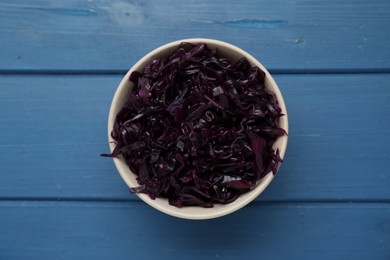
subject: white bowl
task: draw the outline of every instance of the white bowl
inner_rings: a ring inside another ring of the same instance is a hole
[[[280,119],[280,127],[284,129],[288,132],[288,118],[285,103],[282,95],[277,85],[270,74],[260,62],[242,49],[222,41],[200,38],[193,38],[175,41],[162,46],[150,52],[137,62],[128,72],[124,77],[117,89],[112,102],[109,113],[108,126],[108,136],[111,153],[115,146],[111,133],[116,115],[121,108],[125,101],[127,94],[132,90],[133,84],[128,80],[131,72],[135,70],[141,72],[148,61],[157,57],[164,57],[173,52],[181,42],[189,42],[195,44],[201,42],[206,43],[209,48],[218,50],[218,55],[236,60],[245,56],[252,66],[258,66],[266,73],[265,86],[276,94],[280,106],[284,115]],[[252,190],[239,196],[235,201],[228,204],[215,204],[213,208],[205,208],[194,206],[179,208],[169,205],[167,199],[162,198],[158,198],[154,200],[150,199],[148,195],[144,194],[137,194],[138,197],[151,206],[160,211],[175,217],[190,219],[208,219],[220,217],[231,213],[245,206],[257,197],[267,187],[274,177],[271,171],[265,177],[261,179],[256,187]],[[135,174],[129,168],[126,164],[122,156],[113,159],[116,166],[121,176],[129,187],[138,187]],[[283,158],[286,150],[288,137],[284,136],[275,141],[274,149],[279,149],[280,157]]]

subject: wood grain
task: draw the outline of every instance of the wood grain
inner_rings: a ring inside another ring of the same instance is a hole
[[[387,260],[390,256],[390,204],[352,204],[348,205],[320,204],[253,204],[229,216],[209,221],[191,221],[176,219],[157,212],[143,203],[92,203],[0,202],[0,259],[153,259],[157,256],[161,259],[260,259],[366,259]]]
[[[108,151],[106,125],[109,106],[120,77],[116,76],[1,76],[0,81],[0,142],[0,198],[7,199],[39,198],[43,199],[94,200],[124,200],[137,198],[130,194],[114,167],[111,159],[99,157],[99,154]],[[343,201],[388,201],[390,197],[390,149],[389,144],[390,124],[390,89],[388,85],[390,75],[384,74],[374,75],[275,75],[286,101],[290,124],[290,134],[286,158],[277,177],[259,199],[266,201],[296,201],[300,200]]]
[[[146,53],[159,46],[171,41],[185,38],[202,37],[214,38],[230,42],[244,48],[262,61],[265,66],[273,70],[297,71],[304,70],[363,70],[378,71],[390,69],[390,37],[388,29],[390,22],[390,2],[385,0],[366,1],[362,0],[350,1],[329,0],[325,1],[305,0],[263,1],[244,0],[239,3],[233,0],[218,1],[196,0],[181,1],[177,0],[127,1],[92,0],[88,1],[54,1],[40,0],[34,1],[22,0],[15,2],[0,0],[0,70],[4,73],[8,71],[121,71],[126,70]]]
[[[363,1],[271,0],[214,1],[200,0],[66,0],[20,0],[16,1],[0,0],[0,259],[296,259],[362,259],[389,260],[390,254],[390,83],[390,0]],[[149,51],[169,41],[194,37],[207,37],[227,41],[249,51],[273,72],[281,74],[275,76],[286,101],[290,125],[289,142],[285,160],[276,178],[261,196],[244,208],[228,216],[208,221],[189,221],[170,217],[151,208],[129,192],[110,159],[98,157],[100,153],[108,151],[106,122],[111,99],[123,73]]]

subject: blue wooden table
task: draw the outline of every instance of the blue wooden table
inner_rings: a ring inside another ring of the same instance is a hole
[[[130,1],[88,0],[82,1],[0,0],[0,259],[295,259],[390,259],[390,2],[386,0],[325,1],[307,0],[240,0],[209,1],[205,0],[144,0]],[[107,116],[111,99],[124,73],[140,58],[152,49],[173,40],[192,37],[206,37],[227,41],[252,53],[271,71],[284,95],[289,114],[290,128],[289,143],[285,160],[276,178],[262,195],[248,206],[228,216],[208,221],[191,221],[173,218],[151,208],[129,192],[110,159],[98,157],[100,153],[108,151],[106,132]]]

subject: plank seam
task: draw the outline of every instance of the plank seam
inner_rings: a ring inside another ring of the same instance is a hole
[[[289,204],[293,203],[310,204],[330,204],[328,203],[337,204],[352,204],[356,203],[363,204],[390,204],[390,199],[322,199],[312,200],[305,199],[301,200],[274,200],[254,201],[251,203],[266,204]],[[141,200],[133,199],[121,199],[99,198],[54,198],[32,197],[0,197],[0,202],[106,202],[110,203],[123,202],[142,202]]]
[[[59,76],[66,75],[84,75],[88,76],[103,75],[123,75],[127,73],[127,70],[68,70],[0,70],[0,75],[4,76],[7,75],[21,75],[19,76],[30,75],[42,76],[51,75]],[[346,75],[353,74],[351,75],[362,74],[390,74],[390,68],[388,69],[269,69],[270,73],[274,75],[302,75],[311,74],[316,75],[337,74]]]

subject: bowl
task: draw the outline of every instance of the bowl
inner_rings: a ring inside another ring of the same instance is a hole
[[[260,62],[250,54],[235,46],[225,42],[212,39],[196,38],[175,41],[162,46],[154,50],[147,54],[142,58],[129,70],[120,83],[113,98],[109,113],[108,124],[108,136],[111,153],[115,147],[114,141],[110,134],[113,126],[116,115],[124,103],[127,95],[132,89],[133,83],[128,80],[131,73],[135,70],[141,72],[148,61],[157,57],[165,57],[174,51],[181,42],[187,42],[195,44],[201,42],[206,43],[209,48],[218,50],[219,55],[233,60],[237,60],[245,56],[252,66],[257,66],[266,73],[265,86],[276,94],[280,106],[284,115],[280,119],[279,126],[288,132],[288,118],[285,103],[282,95],[276,83],[270,74]],[[169,205],[167,199],[161,198],[157,198],[153,201],[147,194],[135,194],[142,200],[154,208],[169,215],[180,218],[197,220],[217,218],[234,212],[243,207],[252,201],[260,194],[261,194],[270,183],[274,177],[273,173],[271,172],[260,180],[257,186],[253,189],[241,195],[234,201],[228,204],[215,204],[213,208],[204,208],[197,206],[191,206],[179,208]],[[122,156],[120,156],[113,159],[117,169],[122,178],[129,187],[137,187],[136,175],[130,170]],[[288,138],[286,135],[276,140],[273,147],[275,149],[279,149],[280,157],[283,158],[286,150]]]

